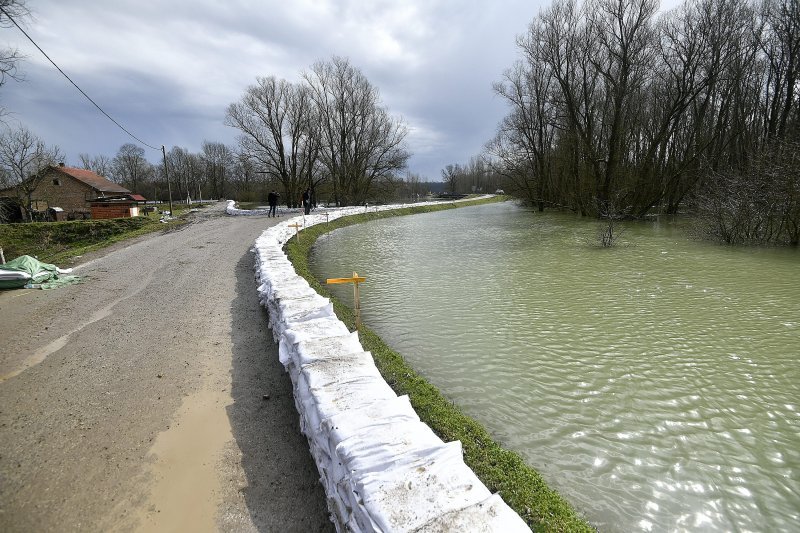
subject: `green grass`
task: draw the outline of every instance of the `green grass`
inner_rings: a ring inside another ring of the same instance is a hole
[[[131,218],[126,218],[56,222],[0,224],[0,245],[7,261],[23,255],[33,256],[44,262],[54,264],[60,267],[72,266],[78,262],[77,258],[91,251],[98,250],[124,240],[159,231],[166,231],[185,224],[186,220],[179,218],[193,209],[204,208],[210,204],[196,204],[188,205],[182,202],[173,202],[174,219],[166,223],[160,222],[161,214],[156,211]],[[169,210],[169,203],[163,203],[157,206],[162,210]]]
[[[588,532],[596,530],[578,515],[568,502],[556,492],[548,487],[539,473],[527,465],[518,454],[505,449],[495,441],[482,425],[462,412],[435,387],[414,371],[397,352],[393,350],[372,330],[362,325],[360,339],[364,349],[370,351],[381,374],[398,395],[407,394],[422,421],[429,425],[444,441],[461,440],[465,462],[492,492],[499,492],[508,505],[517,512],[534,531],[575,532]],[[355,319],[353,310],[336,299],[310,271],[308,261],[310,250],[318,237],[337,228],[388,217],[428,212],[506,200],[502,197],[487,200],[406,208],[390,211],[366,213],[337,219],[327,224],[319,224],[301,231],[301,240],[291,239],[285,249],[297,272],[306,279],[315,290],[332,300],[336,314],[351,330],[355,328]]]
[[[0,245],[7,261],[23,255],[28,255],[36,257],[43,262],[55,264],[61,267],[71,266],[77,262],[76,257],[91,251],[99,249],[120,241],[183,224],[181,220],[172,221],[167,224],[159,223],[159,216],[152,215],[148,216],[100,220],[89,220],[58,222],[0,224]]]

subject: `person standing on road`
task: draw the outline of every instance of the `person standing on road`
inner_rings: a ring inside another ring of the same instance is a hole
[[[311,195],[310,190],[311,189],[307,188],[303,193],[302,197],[302,201],[304,209],[305,214],[308,215],[310,214],[311,206]]]
[[[276,217],[276,212],[277,202],[280,195],[273,190],[268,194],[268,200],[269,206],[268,217],[273,216],[271,217]]]

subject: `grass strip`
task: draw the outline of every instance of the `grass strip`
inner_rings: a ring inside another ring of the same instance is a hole
[[[90,251],[100,249],[120,241],[163,230],[172,229],[177,225],[182,225],[185,220],[173,220],[166,224],[160,222],[157,216],[141,216],[128,218],[55,222],[0,224],[0,243],[7,261],[23,255],[33,256],[46,263],[50,263],[62,267],[71,266],[77,262],[76,258]]]
[[[464,414],[435,387],[414,371],[397,352],[393,350],[369,327],[362,325],[359,338],[365,350],[370,351],[381,374],[398,395],[407,394],[420,419],[445,441],[460,440],[464,451],[464,460],[491,492],[499,492],[506,503],[519,514],[532,530],[551,532],[590,532],[596,530],[578,515],[568,502],[555,491],[548,487],[540,474],[525,463],[519,454],[502,448],[480,423]],[[311,248],[319,236],[339,228],[377,219],[436,211],[505,200],[500,198],[446,204],[424,205],[388,211],[372,212],[345,217],[304,229],[301,233],[301,241],[293,238],[284,247],[298,274],[305,278],[316,291],[332,300],[337,315],[352,331],[355,327],[355,318],[353,310],[331,295],[325,286],[311,272],[308,261]]]

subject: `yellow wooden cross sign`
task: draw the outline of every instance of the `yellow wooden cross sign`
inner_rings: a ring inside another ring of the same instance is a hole
[[[304,226],[303,224],[295,223],[293,224],[289,224],[286,226],[290,227],[294,227],[296,230],[296,237],[299,243],[300,238],[299,237],[299,229]]]
[[[355,272],[353,272],[353,276],[349,278],[328,278],[326,281],[327,284],[334,284],[353,283],[354,287],[354,307],[356,323],[356,330],[360,329],[361,322],[360,311],[360,300],[359,283],[365,282],[366,278],[360,276]]]

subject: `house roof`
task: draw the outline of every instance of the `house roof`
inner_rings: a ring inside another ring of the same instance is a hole
[[[97,203],[132,202],[142,202],[147,200],[143,196],[135,194],[117,194],[109,196],[103,196],[90,200],[93,203]]]
[[[99,192],[106,193],[117,193],[130,194],[131,191],[91,171],[72,167],[60,167],[51,167],[57,171],[66,174],[84,183]]]

